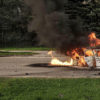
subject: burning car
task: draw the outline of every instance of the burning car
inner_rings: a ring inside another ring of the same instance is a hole
[[[52,65],[67,66],[72,66],[76,65],[80,67],[89,67],[100,68],[100,49],[97,49],[100,44],[100,39],[96,38],[96,34],[93,32],[88,36],[89,42],[89,47],[77,48],[73,49],[69,51],[70,50],[66,51],[66,56],[70,56],[70,62],[66,61],[63,62],[58,59],[58,58],[53,56],[53,52],[51,51],[47,53],[50,55],[51,55],[52,59],[50,63]],[[78,63],[73,63],[76,62]]]

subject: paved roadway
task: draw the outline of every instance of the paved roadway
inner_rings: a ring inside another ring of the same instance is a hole
[[[76,78],[85,77],[83,78],[87,77],[91,78],[96,77],[96,78],[100,77],[100,70],[90,70],[86,68],[84,70],[83,68],[81,69],[74,68],[68,67],[57,67],[48,65],[48,62],[49,64],[51,58],[47,55],[47,51],[38,51],[39,54],[37,55],[31,56],[15,57],[17,56],[13,57],[0,57],[0,77],[36,77],[53,78]]]

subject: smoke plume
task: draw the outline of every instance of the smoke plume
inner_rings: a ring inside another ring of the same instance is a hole
[[[62,11],[59,9],[57,9],[57,5],[56,4],[59,4],[59,6],[63,8],[61,3],[60,2],[60,0],[29,0],[25,0],[25,1],[32,9],[33,16],[33,20],[29,25],[29,31],[35,30],[36,31],[41,44],[45,45],[49,47],[55,48],[63,52],[67,50],[69,50],[78,47],[85,47],[89,45],[88,42],[88,36],[89,32],[85,32],[82,27],[82,20],[79,18],[76,19],[78,20],[69,20],[67,15]],[[49,7],[50,3],[52,6]],[[55,1],[57,2],[55,3],[54,1]],[[48,1],[49,3],[46,2]]]

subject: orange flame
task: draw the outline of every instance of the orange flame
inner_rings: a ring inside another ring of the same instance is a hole
[[[49,51],[48,54],[51,55],[52,59],[50,64],[52,65],[65,66],[69,66],[73,65],[73,60],[72,58],[70,62],[66,61],[63,62],[58,59],[59,58],[53,57],[53,52],[51,51]]]
[[[90,42],[90,46],[92,47],[99,46],[100,44],[100,39],[96,38],[96,33],[92,32],[88,37]]]
[[[98,55],[100,58],[100,51],[98,51],[97,53],[97,57]]]
[[[87,64],[84,58],[85,57],[90,56],[94,56],[93,50],[92,49],[82,48],[77,48],[70,51],[65,52],[67,53],[67,55],[71,57],[71,61],[69,62],[67,61],[63,62],[58,59],[59,58],[53,57],[53,52],[51,51],[47,53],[50,55],[51,55],[52,59],[50,64],[53,65],[57,65],[68,66],[72,66],[74,64],[73,60],[77,60],[78,66],[87,66]],[[90,47],[95,47],[100,45],[100,39],[96,38],[96,34],[93,32],[88,36],[89,40]],[[98,56],[100,56],[100,51],[97,52]]]
[[[78,61],[78,66],[85,66],[86,64],[86,63],[83,56],[82,55]]]

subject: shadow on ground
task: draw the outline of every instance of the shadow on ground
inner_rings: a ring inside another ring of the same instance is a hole
[[[31,64],[27,66],[30,67],[34,67],[38,68],[42,67],[47,68],[59,68],[60,70],[60,68],[64,70],[68,70],[71,71],[69,70],[76,71],[100,71],[100,69],[91,68],[85,67],[81,68],[83,67],[79,67],[79,68],[75,66],[76,67],[72,66],[54,66],[47,63],[37,63],[35,64]]]
[[[38,63],[34,64],[27,65],[30,67],[43,67],[50,68],[61,67],[65,67],[63,66],[54,66],[50,65],[47,63]]]

